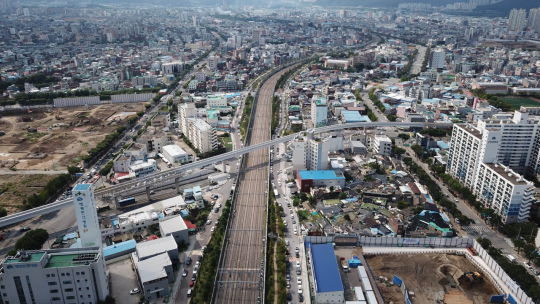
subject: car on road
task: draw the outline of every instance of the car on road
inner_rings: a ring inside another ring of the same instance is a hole
[[[476,224],[476,222],[472,219],[470,219],[470,223],[472,224]]]
[[[194,281],[191,281],[189,285],[189,287],[193,287],[194,285]]]
[[[131,295],[140,293],[140,290],[137,288],[133,289],[130,291],[130,293]]]
[[[192,261],[191,257],[187,257],[186,261],[186,265],[190,265]]]
[[[211,232],[212,234],[215,230],[215,226],[211,228]]]
[[[192,280],[192,282],[196,280],[196,274],[193,274],[192,277],[191,282]]]
[[[527,262],[523,262],[524,266],[529,269],[532,269],[531,265]]]
[[[296,267],[300,267],[300,262],[298,261],[296,261]]]
[[[302,284],[301,278],[299,276],[297,279],[297,284],[300,285]]]
[[[218,205],[215,207],[220,208],[223,206],[221,204],[216,204]]]
[[[206,225],[209,225],[213,222],[211,220],[207,220]]]
[[[24,226],[20,228],[21,233],[22,232],[26,231],[31,230],[31,228],[26,226]]]
[[[214,211],[216,213],[218,213],[219,212],[219,208],[215,208]]]
[[[531,267],[531,272],[532,270],[533,274],[538,275],[539,274],[538,271],[532,268]]]
[[[197,260],[199,263],[202,259],[202,256],[198,256]]]
[[[188,273],[188,270],[184,270],[182,276],[182,277],[186,277]]]
[[[299,294],[299,302],[303,302],[304,301],[303,294]]]
[[[299,252],[299,248],[297,245],[295,248],[295,252],[299,253],[297,252]]]
[[[292,298],[291,294],[289,293],[287,293],[287,300],[291,300]]]
[[[198,271],[198,269],[199,269],[196,265],[193,270],[193,275],[196,275]]]
[[[205,253],[204,252],[206,248],[206,246],[204,246],[201,248],[201,252]]]

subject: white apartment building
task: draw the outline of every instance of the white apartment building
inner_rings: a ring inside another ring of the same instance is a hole
[[[188,122],[188,118],[196,118],[198,115],[198,111],[194,103],[184,103],[179,105],[178,109],[179,113],[178,112],[179,129],[186,137],[189,132]]]
[[[450,144],[447,172],[472,190],[486,205],[491,198],[487,193],[485,199],[480,198],[484,194],[485,183],[493,182],[483,180],[487,174],[501,173],[500,166],[513,172],[505,171],[514,176],[528,172],[538,175],[539,169],[540,129],[539,120],[529,119],[529,115],[525,112],[515,111],[513,118],[496,120],[480,119],[477,125],[460,126],[454,125],[452,137]],[[498,209],[504,221],[514,222],[523,220],[524,217],[509,212],[515,212],[517,207],[510,209],[503,206]],[[522,201],[525,206],[518,208],[521,214],[527,209],[526,202]],[[524,185],[529,182],[521,183],[510,181],[517,186]],[[515,192],[523,193],[523,188],[517,187]],[[486,164],[496,164],[500,167],[490,166],[482,166]]]
[[[9,256],[0,262],[0,299],[4,304],[39,303],[64,304],[79,303],[96,304],[100,301],[104,301],[106,296],[109,295],[108,279],[103,254],[99,247],[90,247],[86,248],[71,248],[30,251],[19,251],[15,257]]]
[[[202,72],[199,72],[195,73],[195,79],[198,81],[202,82],[206,81],[206,74]]]
[[[528,218],[530,209],[534,195],[534,184],[524,179],[523,176],[517,173],[506,166],[498,164],[490,164],[482,163],[479,167],[475,188],[473,192],[482,203],[497,211],[502,217],[503,223],[523,222]]]
[[[211,70],[215,70],[217,69],[217,65],[219,61],[219,57],[217,56],[208,56],[207,63],[208,68]]]
[[[227,98],[224,96],[212,95],[208,95],[206,99],[207,99],[207,107],[226,107],[227,105]]]
[[[188,89],[189,91],[193,91],[197,90],[198,82],[196,79],[194,79],[190,81],[188,85]]]
[[[323,138],[316,138],[312,130],[309,130],[306,137],[299,138],[295,140],[291,141],[289,148],[292,150],[292,156],[293,172],[300,169],[311,170],[328,170],[328,152],[333,151],[344,150],[344,143],[343,136],[339,133],[336,135],[330,135]]]
[[[445,60],[445,52],[443,51],[434,51],[430,53],[430,58],[429,65],[431,68],[442,69],[444,68]]]
[[[218,143],[216,129],[202,119],[188,119],[189,129],[188,138],[194,146],[198,149],[200,153],[204,153],[218,148]]]
[[[390,138],[388,136],[384,135],[375,135],[375,136],[372,142],[372,149],[374,153],[381,155],[390,155],[392,148],[392,142]]]
[[[319,127],[328,125],[327,124],[328,108],[327,102],[327,98],[315,95],[312,97],[311,110],[311,120],[315,127]]]
[[[508,29],[511,31],[519,31],[523,30],[523,29],[527,23],[526,17],[527,13],[525,9],[512,9],[510,13],[509,19],[508,22]]]

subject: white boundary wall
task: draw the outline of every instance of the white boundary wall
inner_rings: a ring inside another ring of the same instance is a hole
[[[76,106],[95,105],[99,105],[100,103],[100,97],[98,96],[91,96],[87,97],[83,97],[65,98],[59,98],[53,99],[54,106],[57,107],[67,107]]]
[[[156,93],[143,93],[139,94],[127,94],[115,95],[111,95],[111,102],[114,103],[118,103],[139,102],[146,102],[153,98],[154,97]]]

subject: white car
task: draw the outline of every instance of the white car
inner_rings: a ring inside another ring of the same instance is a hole
[[[302,284],[301,278],[299,276],[297,279],[297,284],[300,285]]]
[[[211,228],[211,232],[212,234],[215,230],[215,226]]]
[[[137,288],[133,289],[130,291],[130,293],[131,295],[140,293],[140,290]]]
[[[296,261],[296,267],[300,267],[300,262],[298,261]]]

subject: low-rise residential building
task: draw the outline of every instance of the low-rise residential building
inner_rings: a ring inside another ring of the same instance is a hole
[[[163,151],[162,153],[164,158],[168,160],[171,164],[176,163],[181,163],[181,164],[189,162],[189,157],[188,153],[178,146],[176,145],[168,145],[163,147]]]
[[[372,141],[372,149],[375,154],[384,155],[390,155],[392,148],[392,142],[390,138],[388,136],[384,135],[375,135],[374,139]]]

